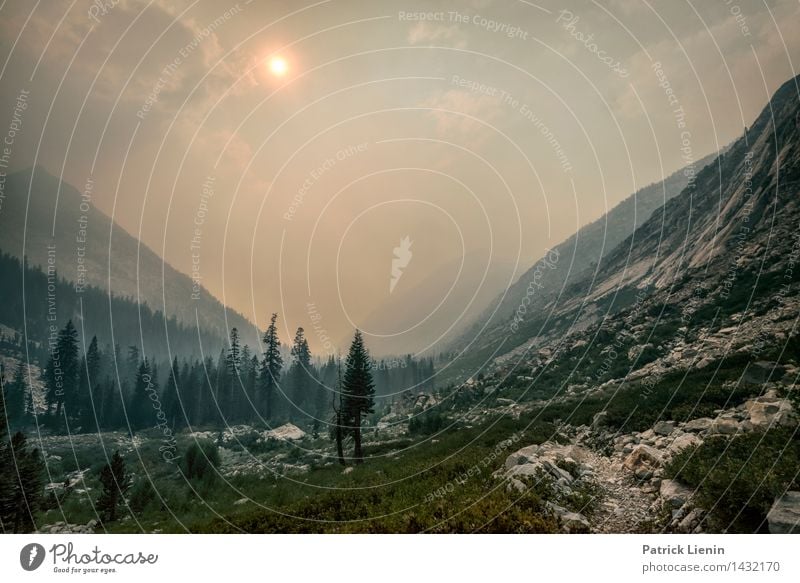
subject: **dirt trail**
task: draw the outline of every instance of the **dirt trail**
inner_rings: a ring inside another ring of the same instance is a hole
[[[590,520],[593,532],[602,533],[635,533],[651,530],[650,524],[653,518],[650,508],[653,503],[651,496],[643,492],[636,484],[634,479],[622,466],[622,460],[618,457],[605,457],[586,447],[585,454],[586,462],[594,468],[596,482],[603,492],[603,497],[599,507]]]

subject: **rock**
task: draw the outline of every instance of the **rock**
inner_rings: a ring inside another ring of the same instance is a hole
[[[572,512],[567,512],[559,517],[562,524],[562,529],[567,533],[584,533],[589,532],[590,526],[589,522],[583,514]]]
[[[702,439],[691,433],[683,433],[674,439],[667,448],[671,454],[675,454],[684,449],[696,446],[702,443]]]
[[[775,501],[767,516],[769,531],[772,534],[800,534],[800,491],[789,491]]]
[[[682,428],[684,431],[696,433],[706,431],[712,426],[713,420],[709,418],[699,418],[688,421]]]
[[[264,433],[264,437],[267,439],[284,440],[284,441],[289,440],[291,441],[303,439],[306,435],[306,433],[292,423],[287,423],[277,428]]]
[[[735,420],[726,418],[718,418],[713,421],[709,429],[710,433],[714,434],[731,435],[737,433],[739,429],[739,425]]]
[[[794,421],[793,409],[791,404],[786,400],[779,399],[772,397],[767,396],[746,402],[744,407],[748,415],[748,420],[754,428],[763,429],[773,426],[782,425],[792,425]]]
[[[663,460],[660,452],[654,448],[644,444],[638,444],[626,458],[623,463],[624,467],[634,472],[642,468],[647,469],[656,467],[661,465]]]
[[[543,473],[546,473],[541,464],[537,462],[533,463],[527,463],[514,466],[507,472],[507,476],[512,477],[535,477]]]
[[[656,435],[665,436],[669,436],[674,431],[675,427],[674,422],[670,421],[660,421],[653,426],[653,431]]]
[[[673,508],[678,509],[682,507],[690,499],[693,494],[693,490],[686,486],[674,480],[662,480],[659,491],[660,495],[664,500],[668,504]]]
[[[514,400],[506,398],[497,398],[496,400],[497,404],[507,406],[512,406],[517,404]]]
[[[698,508],[694,508],[680,521],[677,527],[677,530],[682,533],[693,533],[699,524],[704,511]]]
[[[566,533],[584,533],[589,532],[590,524],[586,517],[580,513],[572,512],[558,505],[548,502],[545,504],[558,518],[561,524],[561,530]]]
[[[557,480],[561,479],[565,480],[567,484],[573,483],[574,479],[570,473],[557,466],[554,462],[548,459],[541,460],[542,467],[551,475]]]
[[[236,500],[234,503],[234,505],[242,505],[248,503],[250,500],[247,498],[243,498]]]
[[[527,490],[527,486],[521,481],[515,478],[508,479],[507,490],[511,492],[515,491],[519,493],[523,493]]]
[[[710,358],[706,357],[703,357],[695,366],[695,368],[700,369],[706,368],[707,367],[712,364],[713,364],[714,360]]]
[[[608,413],[604,410],[599,412],[594,415],[592,420],[591,427],[593,429],[597,429],[601,427],[605,426]]]
[[[517,465],[529,463],[537,460],[538,458],[539,446],[535,445],[531,445],[523,448],[509,455],[505,462],[505,468],[510,469]]]

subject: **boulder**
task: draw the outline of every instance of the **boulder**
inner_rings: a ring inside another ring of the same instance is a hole
[[[800,491],[789,491],[775,501],[767,516],[769,531],[772,534],[800,534]]]
[[[682,507],[690,499],[693,494],[693,490],[686,486],[674,480],[662,480],[660,486],[659,493],[662,499],[673,508],[677,509]]]
[[[530,463],[538,460],[539,446],[535,445],[527,446],[509,455],[505,462],[505,468],[510,469],[515,466]]]
[[[708,431],[713,434],[730,435],[737,433],[739,429],[739,425],[736,421],[732,419],[718,418],[713,421]]]
[[[647,470],[661,465],[663,461],[661,453],[656,449],[644,444],[638,444],[626,458],[623,463],[624,467],[631,471],[636,472],[640,470]]]
[[[567,484],[573,483],[574,479],[571,474],[561,468],[558,467],[554,462],[549,459],[544,459],[541,463],[543,468],[552,476],[557,480],[561,479],[565,480]]]
[[[306,433],[292,423],[287,423],[275,429],[264,432],[264,437],[268,439],[282,440],[286,441],[287,440],[291,441],[303,439],[306,435]]]
[[[688,421],[683,427],[683,430],[689,432],[699,432],[706,431],[712,426],[713,420],[709,418],[699,418]]]
[[[608,412],[604,410],[599,412],[594,415],[592,420],[591,427],[593,429],[597,429],[606,425],[607,419]]]
[[[675,438],[667,447],[668,451],[672,454],[675,454],[684,449],[696,446],[702,443],[702,440],[694,434],[690,433],[683,433]]]
[[[572,512],[558,505],[548,502],[545,505],[556,515],[560,522],[562,532],[569,533],[584,533],[589,532],[590,524],[586,517],[580,513]]]
[[[791,403],[786,400],[767,397],[762,397],[745,403],[745,409],[749,415],[748,419],[753,427],[761,429],[781,425],[791,425],[794,421],[793,409]]]
[[[675,423],[671,421],[660,421],[653,426],[653,431],[656,435],[665,436],[669,436],[674,431],[675,427]]]

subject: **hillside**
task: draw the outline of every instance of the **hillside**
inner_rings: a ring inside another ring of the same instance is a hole
[[[532,320],[530,315],[542,310],[568,287],[592,275],[601,261],[651,217],[657,220],[665,203],[677,196],[689,183],[689,174],[683,169],[673,173],[662,181],[646,186],[628,197],[603,216],[583,227],[570,237],[555,247],[550,254],[541,258],[510,287],[496,298],[484,312],[479,315],[467,329],[449,348],[454,351],[492,353],[497,349],[501,353],[512,349],[525,338],[509,337],[507,333],[514,321],[518,326],[524,320]],[[709,155],[693,164],[698,171],[715,161],[716,155]],[[530,301],[525,314],[517,312],[527,294]],[[449,376],[465,377],[465,369],[445,373]],[[528,293],[529,285],[535,282],[535,293]]]
[[[240,314],[224,306],[200,285],[198,300],[192,300],[193,284],[191,278],[170,266],[148,247],[133,237],[88,201],[84,201],[80,192],[71,185],[50,174],[41,165],[11,174],[6,179],[5,198],[0,219],[0,250],[19,258],[24,255],[32,266],[46,266],[51,258],[60,277],[74,283],[79,282],[105,290],[119,297],[130,297],[189,326],[195,326],[198,321],[201,328],[221,337],[226,337],[228,328],[235,326],[244,329],[251,324]]]

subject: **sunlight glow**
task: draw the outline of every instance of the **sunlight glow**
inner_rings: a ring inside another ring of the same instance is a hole
[[[279,57],[274,57],[270,59],[268,66],[272,74],[277,76],[281,76],[285,75],[288,70],[288,63],[283,58]]]

